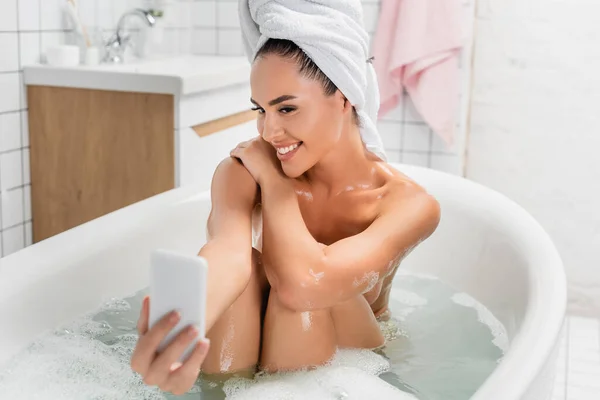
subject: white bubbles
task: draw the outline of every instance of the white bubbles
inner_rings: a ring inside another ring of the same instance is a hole
[[[104,302],[104,303],[100,309],[100,311],[107,311],[116,312],[127,311],[131,310],[131,305],[126,300],[117,298],[111,298]]]
[[[478,320],[489,327],[494,338],[492,342],[505,353],[509,347],[509,342],[507,333],[505,328],[500,321],[499,322],[492,313],[480,303],[466,293],[457,293],[452,296],[452,301],[457,304],[475,309],[478,316]]]
[[[132,311],[129,303],[121,299],[111,299],[106,302],[93,314],[86,315],[70,323],[43,335],[10,361],[8,367],[0,372],[0,399],[55,400],[89,400],[164,400],[168,397],[158,389],[144,384],[140,376],[133,371],[130,366],[131,356],[138,339],[135,329],[135,324],[126,313]],[[200,389],[197,385],[190,393],[198,393]],[[119,329],[120,324],[129,325],[123,329]]]
[[[416,278],[420,280],[439,281],[440,281],[440,279],[434,275],[422,273],[418,273],[413,271],[400,269],[396,272],[396,276],[399,276],[412,278]]]
[[[358,287],[366,283],[367,285],[365,289],[364,288],[363,293],[366,293],[373,289],[378,282],[379,278],[379,273],[374,271],[370,271],[370,272],[365,273],[361,279],[355,278],[353,282],[353,287]]]
[[[229,399],[239,400],[252,399],[276,400],[315,399],[416,399],[413,395],[401,391],[397,387],[420,394],[429,392],[460,393],[476,388],[487,375],[487,369],[508,346],[507,334],[504,328],[485,307],[469,296],[444,285],[435,278],[416,278],[405,273],[403,279],[398,277],[390,293],[391,309],[379,316],[379,324],[387,344],[377,352],[385,353],[385,357],[369,350],[339,350],[327,365],[313,370],[293,373],[259,374],[255,379],[231,378],[222,387]],[[135,328],[141,296],[131,299],[110,299],[96,311],[41,337],[15,358],[6,370],[0,370],[0,399],[118,400],[165,400],[173,397],[143,383],[141,379],[130,367],[131,356],[138,339]],[[221,384],[202,382],[204,392],[200,395],[201,390],[199,382],[184,399],[222,399]],[[302,328],[308,331],[312,325],[312,315],[308,312],[302,316]],[[222,366],[227,370],[232,356],[227,349],[222,355]],[[459,341],[448,341],[448,337],[458,333]],[[229,341],[235,335],[232,330],[224,336]],[[374,276],[365,274],[364,283]],[[444,399],[466,398],[449,395]],[[492,332],[482,329],[481,323],[485,324]],[[462,307],[474,308],[475,313]],[[455,329],[438,329],[442,326]]]
[[[254,380],[239,378],[233,378],[225,383],[224,390],[227,395],[227,399],[238,400],[254,399],[269,400],[292,400],[309,399],[319,400],[342,399],[347,400],[373,398],[386,400],[416,399],[413,395],[403,392],[379,378],[378,375],[389,370],[390,366],[388,361],[383,357],[368,350],[339,350],[331,361],[325,366],[314,370],[289,373],[260,374]]]
[[[373,351],[365,349],[340,349],[328,364],[330,367],[340,367],[349,366],[356,367],[369,374],[376,376],[388,371],[390,369],[390,365],[389,361],[380,355],[373,352]]]
[[[112,330],[111,326],[105,321],[95,321],[88,319],[84,319],[86,320],[81,320],[63,327],[54,332],[58,335],[78,335],[92,338],[96,338],[104,335],[108,333]]]
[[[391,291],[393,297],[399,302],[405,305],[410,306],[424,306],[429,302],[424,298],[413,292],[402,289],[392,287]]]
[[[382,333],[387,344],[388,343],[397,339],[401,336],[406,336],[406,333],[401,329],[400,324],[400,319],[394,317],[392,318],[378,321],[379,326]]]
[[[38,400],[57,399],[66,400],[93,399],[114,400],[126,398],[135,399],[161,400],[165,397],[156,389],[146,386],[130,368],[128,360],[121,356],[119,351],[96,340],[76,335],[48,336],[33,344],[23,353],[13,360],[9,368],[0,379],[0,399],[19,399]]]

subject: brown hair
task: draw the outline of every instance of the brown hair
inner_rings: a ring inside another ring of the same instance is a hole
[[[336,85],[329,79],[304,51],[292,41],[283,39],[268,39],[257,53],[255,58],[263,57],[270,54],[276,55],[293,61],[298,65],[299,73],[305,77],[319,82],[323,88],[325,96],[330,96],[335,94],[338,89]],[[358,115],[355,108],[353,106],[353,115],[355,124],[360,126]]]

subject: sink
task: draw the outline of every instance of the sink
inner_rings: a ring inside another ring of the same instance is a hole
[[[24,84],[29,85],[55,86],[91,89],[159,93],[164,93],[178,95],[188,95],[242,83],[249,82],[250,65],[245,57],[183,55],[175,57],[158,57],[146,59],[134,59],[122,64],[102,64],[94,66],[60,67],[41,64],[29,65],[24,67]]]

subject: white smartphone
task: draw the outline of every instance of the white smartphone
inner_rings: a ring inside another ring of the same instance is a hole
[[[173,310],[177,310],[181,315],[180,321],[172,331],[163,339],[158,348],[158,352],[162,351],[181,331],[191,325],[195,326],[198,330],[198,336],[183,353],[179,362],[184,363],[190,355],[198,341],[205,337],[206,282],[208,271],[207,260],[201,257],[185,255],[167,250],[157,249],[152,252],[150,270],[150,294],[149,329]]]

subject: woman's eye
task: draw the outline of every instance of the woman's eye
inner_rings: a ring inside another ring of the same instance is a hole
[[[264,109],[263,109],[260,107],[254,107],[250,110],[257,111],[261,114],[265,113],[264,112]]]
[[[280,113],[281,112],[285,114],[289,113],[295,110],[294,108],[290,107],[284,107],[280,109]]]

